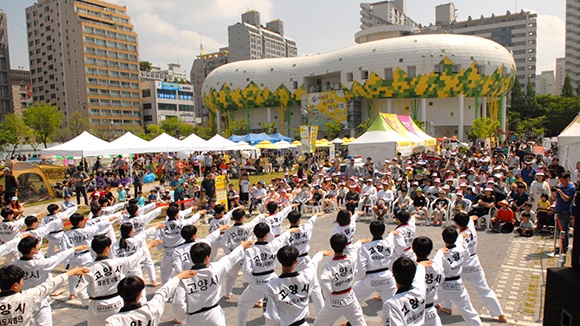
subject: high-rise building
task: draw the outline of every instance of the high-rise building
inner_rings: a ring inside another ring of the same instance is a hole
[[[0,121],[2,121],[4,116],[5,115],[13,112],[12,95],[12,91],[10,81],[10,64],[7,25],[7,16],[0,8]]]
[[[21,68],[19,69],[10,69],[10,77],[12,88],[12,98],[14,110],[14,114],[21,115],[23,110],[32,104],[32,96],[31,75],[29,70],[25,70]]]
[[[355,40],[358,44],[387,38],[409,35],[418,30],[419,25],[406,15],[406,0],[395,0],[391,1],[384,1],[373,3],[360,3],[361,24],[360,26],[361,30],[355,34]]]
[[[565,58],[556,58],[555,82],[555,90],[556,94],[561,94],[562,89],[564,84],[564,80],[566,76],[566,71]]]
[[[252,10],[242,14],[242,21],[228,27],[228,52],[229,50],[228,62],[232,62],[244,60],[285,57],[293,57],[297,56],[297,50],[296,41],[284,36],[284,26],[282,20],[276,20],[269,22],[265,28],[261,24],[259,12]]]
[[[565,53],[566,74],[570,77],[573,87],[580,83],[580,0],[566,0],[566,30]]]
[[[194,114],[193,87],[189,84],[184,84],[150,80],[148,81],[142,81],[140,84],[142,95],[144,121],[145,125],[150,124],[157,124],[168,118],[177,118],[183,122],[192,123],[198,123]]]
[[[39,1],[26,9],[26,17],[33,101],[46,101],[54,104],[67,115],[77,111],[87,118],[91,127],[115,135],[121,134],[125,131],[142,128],[142,112],[139,85],[139,62],[137,36],[131,23],[125,7],[99,0],[37,0]]]
[[[543,94],[556,95],[555,80],[554,70],[550,70],[548,71],[542,71],[540,75],[536,76],[536,94]]]
[[[209,113],[204,103],[201,95],[203,82],[210,72],[216,68],[227,63],[244,60],[251,60],[268,58],[289,57],[297,57],[297,46],[295,41],[285,36],[284,35],[284,22],[278,19],[268,22],[264,28],[261,24],[260,12],[254,10],[250,10],[241,15],[241,21],[228,27],[228,37],[229,47],[221,48],[218,52],[205,54],[203,51],[194,61],[190,72],[190,76],[194,90],[195,112],[197,118],[202,118],[203,123],[209,119]]]
[[[490,18],[482,16],[478,19],[469,18],[465,21],[454,22],[454,19],[448,19],[451,12],[455,12],[454,3],[450,3],[440,5],[436,7],[436,16],[440,14],[445,16],[436,18],[436,22],[440,22],[443,29],[448,29],[457,34],[474,35],[490,39],[504,46],[512,51],[516,64],[517,71],[516,75],[522,87],[525,87],[529,80],[534,85],[536,76],[537,14],[522,10],[518,13],[512,13],[508,10],[505,15],[498,15],[492,14]]]

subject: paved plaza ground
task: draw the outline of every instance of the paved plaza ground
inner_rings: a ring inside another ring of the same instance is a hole
[[[486,273],[488,283],[495,290],[507,317],[510,325],[541,325],[541,320],[546,272],[546,268],[556,266],[556,260],[546,255],[553,250],[553,240],[549,237],[534,236],[533,238],[521,238],[511,234],[493,234],[481,230],[478,234],[478,254]],[[86,325],[87,311],[78,300],[67,301],[66,290],[63,295],[53,299],[54,325]],[[329,249],[329,241],[334,225],[335,214],[327,214],[318,220],[314,228],[311,254],[321,249]],[[234,298],[230,301],[221,300],[221,304],[225,311],[228,326],[237,323],[237,301],[245,286],[242,277],[239,277],[234,290]],[[380,325],[382,304],[371,297],[361,304],[369,325]],[[490,317],[474,289],[467,285],[474,307],[480,314],[485,325],[500,324]],[[416,236],[424,235],[433,239],[437,249],[443,245],[441,238],[441,227],[429,226],[418,226]],[[456,308],[451,315],[440,314],[444,325],[464,325],[463,321]],[[367,217],[358,222],[355,239],[371,237],[367,228],[371,217]],[[247,325],[263,325],[264,321],[259,308],[255,307],[251,311]],[[167,304],[161,325],[172,325],[171,307]],[[160,254],[152,251],[156,261],[160,261]],[[202,224],[200,234],[206,232],[207,226]],[[148,294],[152,294],[156,288],[147,287]],[[392,230],[396,225],[388,225],[388,231]],[[315,311],[311,303],[311,312]],[[277,266],[277,273],[281,269]]]

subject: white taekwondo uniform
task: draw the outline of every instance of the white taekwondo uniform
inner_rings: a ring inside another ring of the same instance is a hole
[[[487,309],[492,317],[497,317],[504,314],[498,299],[494,291],[488,286],[482,266],[476,252],[477,248],[477,232],[474,223],[471,219],[467,226],[460,231],[460,238],[463,234],[467,234],[467,237],[463,239],[467,244],[468,255],[465,259],[462,266],[463,268],[461,276],[464,282],[470,283],[477,291],[483,304]],[[451,309],[451,304],[448,300],[441,303],[441,306],[448,309]]]
[[[56,289],[64,285],[67,280],[67,274],[62,274],[49,280],[34,288],[17,293],[9,292],[4,292],[0,293],[0,325],[8,325],[31,326],[35,325],[34,321],[32,317],[38,304],[51,294]]]
[[[320,312],[316,317],[314,325],[333,325],[336,320],[343,316],[353,325],[366,325],[361,306],[354,293],[352,287],[355,281],[355,273],[358,253],[361,247],[361,242],[357,241],[348,252],[349,253],[339,257],[334,257],[325,263],[320,276],[320,283],[325,298],[327,298],[326,303]]]
[[[278,237],[281,234],[282,224],[287,215],[292,211],[293,208],[290,204],[280,211],[274,214],[265,217],[263,221],[269,225],[270,229],[270,242],[274,237]]]
[[[333,234],[337,234],[340,233],[344,234],[347,238],[348,242],[347,248],[351,245],[353,240],[356,229],[356,223],[359,219],[358,212],[351,216],[351,219],[349,224],[344,226],[336,225],[334,228]]]
[[[277,252],[288,240],[292,234],[288,231],[286,231],[270,242],[257,242],[250,248],[245,251],[242,261],[242,268],[246,280],[249,284],[243,292],[238,300],[238,326],[245,326],[250,311],[256,302],[263,299],[265,294],[266,284],[272,279],[278,277],[274,270],[276,263]]]
[[[384,302],[383,307],[383,317],[384,325],[389,326],[420,326],[424,324],[425,310],[425,297],[426,293],[425,280],[425,269],[423,265],[418,264],[412,284],[409,286],[399,288],[394,296]]]
[[[209,232],[212,233],[220,227],[224,225],[230,224],[232,215],[235,209],[232,209],[229,211],[220,218],[215,217],[209,221]],[[213,261],[217,254],[219,247],[226,252],[225,248],[221,241],[223,235],[226,231],[222,231],[218,239],[219,241],[212,242],[212,247],[211,260]]]
[[[7,221],[5,220],[0,223],[0,243],[4,243],[8,242],[17,237],[21,230],[24,225],[25,220],[26,219],[22,218],[18,220]],[[18,252],[10,252],[6,254],[5,265],[10,263],[18,258]]]
[[[184,290],[186,294],[186,314],[185,325],[224,326],[225,326],[225,314],[219,303],[221,296],[221,284],[222,280],[228,271],[242,259],[244,252],[244,247],[238,246],[229,254],[223,257],[218,262],[213,262],[208,265],[194,266],[190,269],[195,270],[199,273],[192,278],[185,279],[181,280],[180,285]]]
[[[268,282],[266,292],[266,297],[264,301],[264,314],[266,321],[265,326],[284,325],[290,325],[294,326],[303,325],[308,325],[305,320],[308,313],[309,298],[311,295],[312,285],[317,275],[317,270],[318,266],[324,255],[320,252],[313,256],[305,269],[299,272],[288,273],[284,273]]]
[[[401,257],[406,257],[412,260],[416,260],[416,257],[412,249],[412,242],[415,236],[416,226],[416,222],[415,218],[412,214],[408,222],[403,224],[398,225],[395,229],[398,233],[397,237],[402,237],[403,241],[404,242],[396,241],[395,252],[395,256],[393,260],[394,261]],[[397,245],[404,243],[404,246]]]
[[[15,251],[17,251],[17,247],[20,241],[20,237],[15,237],[15,238],[11,240],[0,245],[0,258]]]
[[[163,257],[161,261],[160,268],[161,280],[164,285],[171,277],[173,272],[172,263],[174,250],[185,241],[181,235],[181,230],[184,226],[195,224],[200,219],[201,215],[198,213],[189,218],[178,218],[174,220],[165,219],[165,228],[157,231],[157,238],[162,239],[163,243],[162,244],[164,251]],[[193,208],[190,208],[182,211],[184,216],[191,214]]]
[[[445,278],[442,259],[444,254],[440,251],[437,252],[431,261],[432,265],[425,269],[426,298],[425,307],[425,319],[424,326],[441,326],[442,324],[440,318],[434,305],[435,300],[438,289],[444,278]]]
[[[394,261],[395,249],[395,239],[402,241],[402,237],[395,237],[391,231],[386,238],[378,238],[362,245],[358,258],[358,262],[356,270],[356,275],[357,281],[353,288],[356,297],[359,302],[365,301],[373,292],[378,292],[384,302],[395,294],[396,290],[396,282],[390,269]]]
[[[438,292],[438,299],[442,302],[449,301],[453,303],[458,307],[463,318],[467,325],[482,325],[480,318],[472,304],[468,293],[461,278],[462,272],[462,266],[467,254],[467,244],[463,240],[462,236],[458,236],[457,242],[449,247],[449,252],[443,256],[443,263],[445,278],[443,282],[439,287]]]
[[[31,289],[46,282],[52,278],[51,272],[60,264],[73,255],[74,249],[71,248],[58,253],[48,258],[37,258],[30,259],[23,257],[13,263],[13,265],[20,267],[25,271],[23,290]],[[39,304],[33,316],[37,326],[52,326],[52,312],[49,297],[45,297]]]
[[[145,248],[144,254],[145,258],[144,257],[142,264],[147,258],[147,256],[151,257],[149,249],[147,247],[147,238],[154,236],[157,231],[156,227],[150,227],[144,231],[131,237],[125,238],[127,246],[126,248],[120,248],[120,240],[114,243],[111,248],[111,252],[113,257],[128,257],[134,255],[141,248]],[[154,266],[150,266],[145,263],[145,268],[147,273],[149,277],[152,282],[154,281],[156,276]],[[136,267],[128,271],[128,275],[134,275],[143,278],[141,266],[134,266]]]
[[[64,232],[62,228],[55,230],[51,231],[46,237],[48,241],[47,255],[52,256],[56,251],[53,249],[57,246],[60,251],[66,249],[66,244],[63,239]],[[78,207],[76,205],[66,210],[59,212],[56,214],[46,216],[40,220],[38,227],[40,228],[53,221],[57,219],[68,218],[78,211]]]

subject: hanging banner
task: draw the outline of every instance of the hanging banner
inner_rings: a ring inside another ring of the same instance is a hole
[[[336,149],[335,151],[336,144],[331,144],[330,148],[329,149],[329,159],[334,159],[336,155],[335,154]]]
[[[310,151],[310,141],[309,137],[310,133],[310,129],[309,126],[300,126],[300,134],[302,145],[302,149],[304,153],[309,153]]]
[[[227,187],[226,176],[224,175],[220,175],[215,177],[216,199],[216,204],[226,204],[227,206]]]
[[[315,152],[316,148],[316,143],[318,131],[318,126],[311,126],[310,129],[310,151],[311,153]]]

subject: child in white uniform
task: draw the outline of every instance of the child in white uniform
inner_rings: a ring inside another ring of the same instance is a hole
[[[334,229],[333,234],[337,234],[339,233],[344,234],[347,238],[347,244],[350,246],[352,243],[356,229],[356,223],[359,218],[359,214],[363,213],[357,211],[352,217],[350,211],[343,209],[338,212],[336,220],[337,224]]]
[[[323,293],[327,299],[325,305],[317,316],[314,325],[331,325],[342,316],[345,316],[349,323],[348,325],[366,325],[362,309],[352,289],[355,279],[355,275],[357,256],[362,244],[362,241],[357,241],[347,253],[346,251],[348,240],[344,234],[339,233],[333,235],[330,240],[330,244],[334,252],[334,256],[331,261],[326,262],[322,270],[320,278],[320,282]],[[365,242],[369,242],[367,238]]]
[[[39,228],[46,226],[49,223],[56,219],[69,218],[73,214],[77,212],[78,206],[74,206],[66,210],[61,212],[59,206],[55,204],[51,204],[47,206],[47,208],[49,214],[42,219],[39,224]],[[56,252],[54,248],[57,247],[61,251],[66,249],[66,243],[63,242],[63,237],[64,233],[62,227],[61,229],[50,231],[46,237],[48,241],[47,255],[50,257]]]
[[[397,217],[399,224],[395,229],[398,233],[397,237],[401,237],[403,241],[396,241],[395,252],[395,259],[401,257],[406,257],[414,261],[416,258],[415,254],[413,253],[411,245],[415,235],[416,227],[415,223],[416,219],[414,215],[412,215],[407,211],[400,211],[397,213]]]
[[[431,261],[431,266],[425,268],[426,301],[425,306],[425,317],[424,326],[441,326],[442,324],[436,308],[434,306],[434,302],[437,292],[438,287],[442,283],[444,276],[444,272],[442,264],[443,253],[438,250],[435,256]],[[425,236],[421,236],[414,239],[412,244],[413,250],[417,256],[417,262],[420,263],[425,261],[429,261],[428,257],[433,249],[433,243],[431,239]]]

